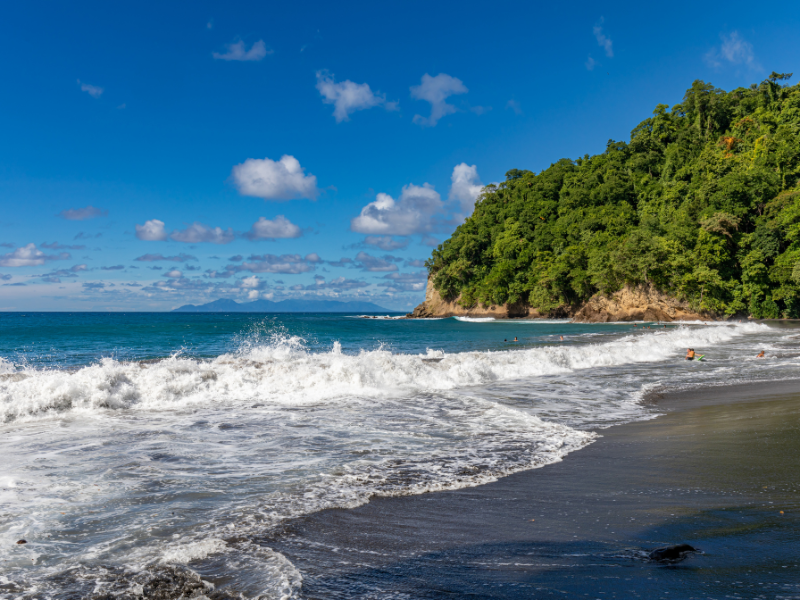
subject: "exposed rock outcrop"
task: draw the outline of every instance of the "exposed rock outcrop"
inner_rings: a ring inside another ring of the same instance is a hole
[[[572,315],[575,322],[645,321],[660,321],[713,320],[714,316],[709,314],[696,312],[685,302],[676,299],[647,285],[641,285],[634,287],[627,286],[611,295],[595,294]]]
[[[466,309],[458,303],[458,299],[451,301],[445,301],[434,287],[430,277],[427,283],[425,301],[417,307],[409,316],[413,318],[426,318],[459,316],[505,318],[537,318],[543,316],[536,310],[523,305],[496,305],[485,307],[478,305]]]
[[[425,301],[417,307],[409,316],[413,318],[425,318],[458,316],[508,318],[572,317],[575,322],[650,321],[660,321],[664,322],[694,320],[714,320],[714,315],[694,311],[686,302],[678,300],[663,293],[648,285],[641,285],[634,287],[627,286],[611,295],[596,294],[581,306],[573,308],[561,308],[554,314],[542,314],[537,310],[521,304],[511,305],[497,305],[486,307],[479,305],[468,308],[458,305],[458,299],[449,302],[442,298],[429,278],[427,285]]]

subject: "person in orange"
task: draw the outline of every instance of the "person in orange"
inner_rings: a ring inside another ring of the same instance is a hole
[[[765,353],[763,350],[755,357],[758,358],[765,358]]]
[[[695,358],[695,353],[694,349],[690,348],[688,350],[687,348],[687,353],[685,359],[688,360],[694,360]]]

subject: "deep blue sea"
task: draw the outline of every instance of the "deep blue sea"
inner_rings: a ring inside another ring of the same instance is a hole
[[[643,398],[652,390],[800,376],[799,330],[757,323],[625,324],[576,324],[565,321],[501,321],[457,318],[418,320],[333,314],[0,313],[0,598],[73,598],[102,594],[132,598],[165,569],[191,571],[243,592],[246,598],[302,598],[302,571],[263,541],[292,519],[329,507],[355,507],[375,496],[407,495],[479,485],[518,471],[550,464],[591,443],[605,426],[654,416]],[[707,356],[701,363],[682,360],[688,346]],[[754,358],[762,348],[767,359]]]

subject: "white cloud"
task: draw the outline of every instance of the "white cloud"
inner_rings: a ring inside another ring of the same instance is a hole
[[[62,218],[69,220],[85,220],[98,217],[104,217],[108,215],[108,211],[89,205],[83,208],[62,210],[59,214]]]
[[[175,269],[167,272],[163,274],[163,278],[164,277],[176,279],[182,278],[183,274],[180,270]]]
[[[349,80],[335,83],[333,75],[322,69],[316,73],[317,81],[316,88],[323,97],[323,103],[334,105],[334,116],[337,122],[347,121],[353,112],[383,105],[388,110],[397,110],[397,102],[387,102],[384,94],[373,93],[368,84],[357,84]]]
[[[235,234],[231,228],[224,230],[219,227],[211,227],[195,221],[192,225],[181,231],[176,230],[171,233],[169,237],[175,241],[187,243],[203,243],[226,244],[232,242],[235,238]]]
[[[245,50],[245,44],[242,39],[236,42],[225,45],[227,50],[224,54],[215,52],[211,55],[216,59],[230,61],[260,61],[268,54],[273,54],[272,50],[268,51],[263,40],[259,40],[253,44],[249,50]]]
[[[478,174],[476,165],[469,166],[465,163],[461,163],[454,168],[451,177],[451,186],[449,194],[449,199],[458,201],[465,217],[470,215],[473,211],[475,202],[483,187]]]
[[[433,224],[433,215],[442,211],[443,205],[439,193],[429,184],[425,183],[422,187],[411,184],[403,187],[400,198],[396,202],[390,195],[383,193],[377,194],[376,200],[363,208],[359,216],[351,219],[351,230],[360,233],[378,235],[409,235],[429,231]]]
[[[596,65],[596,62],[594,58],[590,55],[587,59],[585,66],[587,70],[592,71]]]
[[[420,85],[411,87],[411,96],[417,99],[424,100],[431,104],[431,115],[427,118],[415,114],[413,119],[414,123],[426,126],[435,126],[442,117],[456,112],[456,107],[444,101],[451,95],[467,93],[468,90],[461,80],[443,73],[433,77],[426,73],[422,78]]]
[[[752,45],[747,41],[741,37],[738,31],[733,31],[729,36],[721,34],[722,44],[718,47],[714,47],[704,57],[707,64],[715,68],[721,67],[724,62],[735,66],[743,65],[753,70],[759,70],[762,68],[755,57]]]
[[[600,20],[593,28],[593,31],[599,46],[604,49],[606,56],[613,59],[613,42],[603,33],[602,26],[604,19],[602,16]]]
[[[242,195],[258,197],[268,200],[275,200],[282,201],[303,198],[314,199],[318,196],[317,181],[314,175],[305,175],[304,170],[297,159],[289,155],[283,155],[279,161],[273,161],[267,158],[263,159],[247,159],[244,163],[234,166],[232,170],[232,176],[235,186]]]
[[[282,215],[277,215],[274,220],[269,220],[264,217],[260,217],[258,221],[253,224],[250,231],[244,235],[249,239],[252,240],[297,238],[302,235],[301,229],[296,225],[292,223]]]
[[[102,87],[92,85],[84,83],[82,83],[78,78],[77,82],[80,86],[81,91],[85,92],[94,98],[99,98],[103,94],[104,90]]]
[[[168,237],[164,227],[164,222],[157,219],[153,219],[145,222],[144,225],[135,224],[135,234],[138,239],[145,241],[165,241]]]
[[[55,255],[47,255],[36,247],[35,243],[30,243],[26,245],[18,248],[10,253],[0,256],[0,266],[5,267],[16,267],[37,266],[41,265],[50,260],[62,260],[70,258],[70,254],[65,252]]]

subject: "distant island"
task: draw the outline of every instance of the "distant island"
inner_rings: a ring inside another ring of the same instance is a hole
[[[215,301],[200,305],[184,305],[171,312],[239,312],[278,313],[345,313],[368,312],[399,312],[387,309],[370,302],[350,301],[346,302],[327,300],[284,300],[277,302],[266,300],[257,300],[247,303],[241,303],[228,299],[219,299]]]
[[[629,142],[609,140],[604,153],[557,161],[538,174],[527,170],[511,169],[502,184],[486,186],[476,202],[474,213],[436,250],[426,264],[430,278],[425,302],[414,311],[415,318],[456,315],[509,317],[569,317],[585,321],[628,320],[673,320],[705,318],[800,318],[800,85],[786,85],[791,74],[773,73],[761,83],[727,92],[696,80],[678,105],[658,104],[651,116],[632,129]]]

